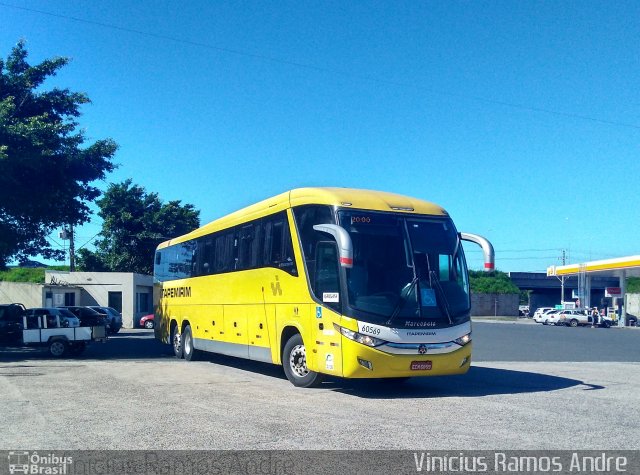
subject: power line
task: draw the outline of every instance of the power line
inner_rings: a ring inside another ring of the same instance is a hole
[[[578,119],[615,126],[632,128],[640,131],[640,125],[603,119],[586,115],[560,111],[477,96],[430,89],[413,83],[385,79],[368,75],[361,75],[301,62],[234,49],[217,46],[210,44],[167,35],[130,28],[108,23],[65,15],[57,13],[0,2],[0,6],[63,19],[100,27],[184,44],[208,49],[224,53],[247,57],[314,71],[327,73],[376,83],[404,87],[408,87],[428,92],[433,95],[470,100],[494,105],[569,118]]]

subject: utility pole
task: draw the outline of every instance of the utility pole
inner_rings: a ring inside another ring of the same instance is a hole
[[[74,232],[73,225],[70,225],[70,231],[69,238],[70,244],[69,244],[70,266],[70,272],[74,272],[75,270],[75,255],[74,236]]]
[[[563,274],[560,278],[561,282],[561,300],[560,304],[564,306],[565,286],[565,277]],[[562,249],[562,264],[564,267],[566,260],[566,253],[565,249]]]

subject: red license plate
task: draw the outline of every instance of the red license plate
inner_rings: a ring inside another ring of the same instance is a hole
[[[411,361],[410,369],[413,370],[431,370],[432,368],[432,361],[413,361],[412,363]]]

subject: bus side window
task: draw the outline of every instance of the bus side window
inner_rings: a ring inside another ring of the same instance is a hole
[[[213,236],[207,236],[198,240],[198,275],[211,275],[214,271],[215,243],[215,241]]]
[[[268,266],[279,267],[282,257],[283,234],[282,232],[283,224],[282,220],[269,219],[265,224],[265,235],[263,256],[265,265]]]
[[[293,275],[297,275],[297,271],[294,259],[293,251],[290,234],[288,226],[288,222],[284,213],[281,213],[265,220],[264,227],[265,233],[264,237],[263,258],[263,265],[281,269]]]
[[[224,234],[218,234],[215,239],[215,273],[224,273],[233,270],[234,266],[234,241],[233,230],[225,232]]]
[[[262,223],[256,222],[241,227],[239,231],[239,244],[238,257],[239,261],[237,269],[239,270],[250,269],[258,267],[261,265],[261,255],[259,251],[260,249],[262,234]]]

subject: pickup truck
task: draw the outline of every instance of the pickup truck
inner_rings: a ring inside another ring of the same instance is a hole
[[[591,315],[582,310],[564,310],[558,313],[558,320],[555,325],[565,325],[573,327],[584,326],[591,326],[593,323],[593,319]],[[598,327],[608,328],[613,325],[613,320],[605,316],[600,316],[598,319]]]
[[[0,305],[0,345],[17,347],[28,346],[40,346],[47,347],[51,355],[55,357],[61,357],[68,353],[74,356],[80,355],[91,341],[107,341],[105,326],[88,326],[84,327],[78,326],[78,321],[73,314],[68,314],[76,321],[75,325],[69,324],[62,312],[58,309],[41,308],[26,310],[23,304],[14,303]]]

